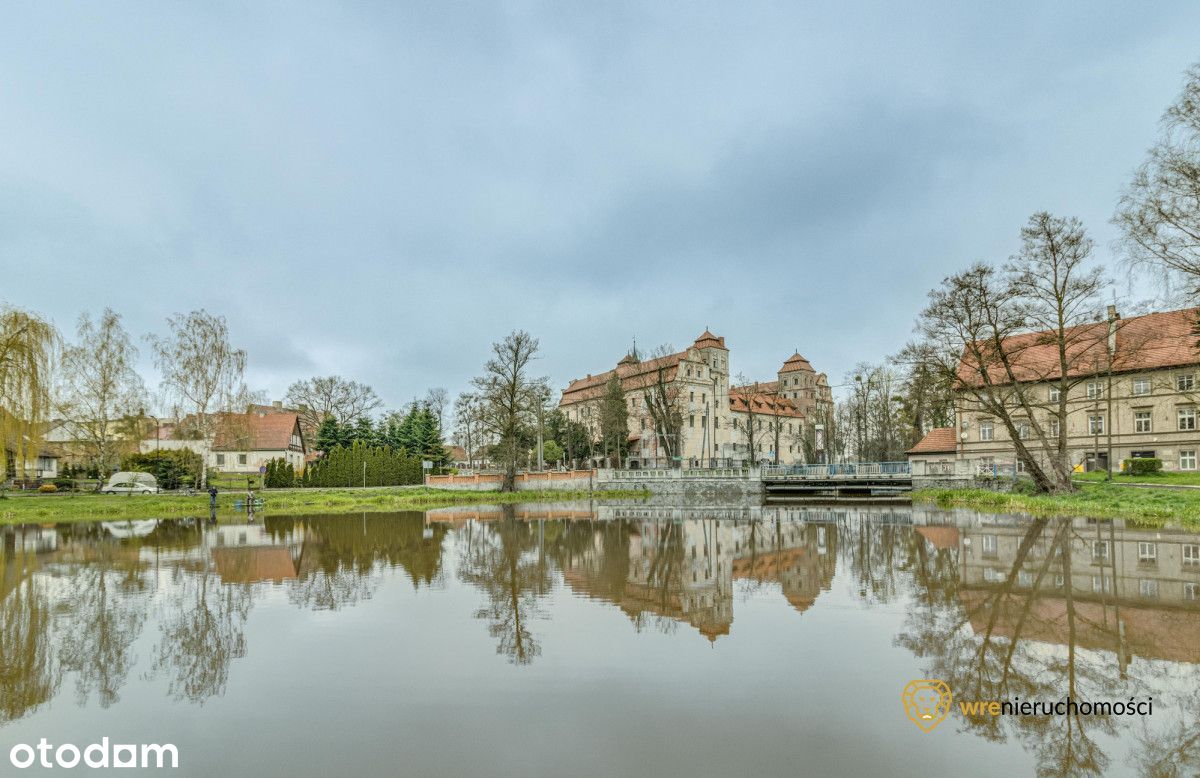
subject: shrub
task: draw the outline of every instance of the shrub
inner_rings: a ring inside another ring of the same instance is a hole
[[[69,491],[74,489],[74,481],[69,478],[57,478],[52,483],[59,491]]]
[[[1032,478],[1024,477],[1019,477],[1013,484],[1012,489],[1012,493],[1024,495],[1034,495],[1040,492],[1035,482]]]
[[[1162,460],[1158,458],[1130,458],[1123,461],[1125,473],[1131,475],[1156,475],[1162,472]]]
[[[52,483],[47,483],[39,486],[37,490],[41,493],[52,493],[58,491],[58,487]]]
[[[179,449],[133,454],[124,457],[121,463],[121,470],[126,471],[149,472],[155,476],[159,489],[172,490],[180,488],[185,478],[189,478],[199,473],[202,464],[200,456],[191,450]]]

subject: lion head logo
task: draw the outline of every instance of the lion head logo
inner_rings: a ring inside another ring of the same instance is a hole
[[[924,732],[932,731],[946,718],[950,711],[952,700],[952,692],[948,685],[940,680],[925,679],[909,681],[902,693],[902,701],[907,717],[911,720]]]

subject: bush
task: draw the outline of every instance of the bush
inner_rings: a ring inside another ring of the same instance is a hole
[[[58,487],[52,483],[48,483],[38,486],[38,492],[43,493],[53,493],[58,491]]]
[[[1028,495],[1034,495],[1040,492],[1035,482],[1032,478],[1024,477],[1019,477],[1013,484],[1011,491],[1015,494]]]
[[[172,490],[180,488],[185,479],[199,473],[202,465],[200,456],[191,450],[179,449],[133,454],[122,458],[121,471],[147,472],[154,475],[159,489]]]
[[[74,489],[74,481],[69,478],[57,478],[52,483],[59,491],[69,491]]]
[[[1123,464],[1125,473],[1131,475],[1156,475],[1162,472],[1162,460],[1158,458],[1131,458],[1123,460]]]
[[[339,447],[325,453],[324,457],[305,468],[301,481],[303,487],[339,487],[364,485],[364,464],[365,466],[365,486],[384,486],[423,483],[423,474],[420,458],[409,456],[402,451],[357,442],[347,447]]]
[[[296,473],[293,465],[281,458],[277,458],[268,462],[263,485],[268,488],[293,488],[296,484]]]

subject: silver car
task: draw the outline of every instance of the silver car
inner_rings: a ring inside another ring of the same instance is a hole
[[[141,472],[119,472],[114,474],[101,490],[104,494],[153,494],[159,492],[156,479],[152,474]]]
[[[160,490],[156,487],[144,483],[130,482],[107,483],[102,492],[106,494],[143,494],[147,495],[156,493]]]

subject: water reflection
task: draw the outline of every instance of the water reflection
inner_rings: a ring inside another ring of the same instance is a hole
[[[741,602],[763,603],[779,628],[825,608],[854,608],[860,634],[873,634],[879,652],[896,646],[907,653],[914,675],[946,680],[961,700],[1109,700],[1153,696],[1157,714],[1153,721],[1106,716],[1004,717],[955,715],[958,728],[983,742],[1017,744],[1045,775],[1100,775],[1120,768],[1147,775],[1193,774],[1200,768],[1200,536],[1185,531],[1081,520],[1038,520],[921,508],[711,507],[567,504],[456,509],[343,517],[267,518],[260,525],[213,525],[183,520],[6,528],[0,538],[0,725],[66,703],[120,707],[126,686],[149,683],[159,698],[197,706],[230,693],[232,668],[253,652],[250,629],[256,604],[288,608],[292,623],[317,610],[334,619],[397,587],[427,599],[468,594],[474,611],[440,610],[436,617],[412,615],[411,633],[427,640],[465,616],[480,639],[512,666],[538,665],[552,654],[555,672],[570,671],[569,651],[550,628],[562,594],[617,614],[627,632],[663,635],[679,644],[736,640]],[[839,638],[814,622],[804,639],[834,642]],[[883,627],[882,613],[900,613],[903,626]]]

